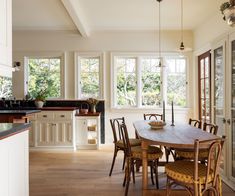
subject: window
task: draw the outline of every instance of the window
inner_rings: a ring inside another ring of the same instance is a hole
[[[166,72],[167,78],[166,82],[167,90],[167,96],[168,104],[172,102],[173,101],[175,106],[186,107],[186,94],[187,90],[186,67],[186,60],[181,58],[167,58],[166,61],[166,65],[167,67]]]
[[[77,60],[78,58],[77,69],[77,92],[78,98],[82,99],[86,99],[91,97],[94,98],[102,98],[102,85],[101,81],[102,75],[101,76],[102,60],[102,56],[99,54],[79,54]]]
[[[47,98],[61,98],[63,97],[62,82],[61,58],[57,57],[53,58],[28,58],[28,82],[27,80],[28,93],[30,97],[35,98],[39,91],[45,91],[47,96]]]
[[[12,98],[13,94],[12,96],[12,78],[8,77],[0,76],[0,97],[3,98]]]
[[[117,81],[117,104],[121,106],[135,106],[136,104],[136,94],[137,90],[136,79],[136,59],[132,58],[119,58],[121,59],[117,59],[116,65]]]
[[[164,66],[159,68],[159,58],[152,56],[138,55],[130,56],[126,55],[113,55],[112,60],[113,58],[112,77],[111,79],[112,83],[112,89],[111,93],[112,99],[112,103],[113,107],[121,108],[136,107],[150,107],[154,106],[156,107],[161,106],[162,101],[165,100],[166,104],[170,105],[172,101],[174,101],[174,105],[180,107],[187,107],[187,90],[186,59],[177,57],[170,57],[168,56],[164,57]]]
[[[210,107],[211,101],[211,93],[210,95],[211,89],[210,91],[211,85],[211,76],[210,72],[211,68],[211,62],[210,64],[211,59],[211,55],[209,50],[208,52],[207,52],[203,54],[198,57],[198,66],[199,70],[198,74],[199,82],[199,119],[205,121],[210,122],[211,118],[211,105]]]

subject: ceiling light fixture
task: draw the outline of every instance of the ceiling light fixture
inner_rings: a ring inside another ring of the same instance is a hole
[[[185,47],[184,43],[184,39],[183,32],[184,31],[183,28],[183,12],[184,14],[183,5],[183,0],[181,0],[181,41],[179,49],[176,50],[182,53],[183,52],[191,51],[193,49]]]
[[[161,49],[161,4],[160,6],[161,3],[160,2],[163,0],[157,0],[155,1],[159,2],[159,24],[158,22],[159,28],[158,27],[159,34],[158,32],[159,46],[159,65],[157,66],[162,67],[163,65],[162,64]]]
[[[223,14],[223,18],[227,23],[229,26],[234,27],[235,25],[235,0],[230,0],[229,2],[225,2],[221,4],[220,9],[221,13]]]

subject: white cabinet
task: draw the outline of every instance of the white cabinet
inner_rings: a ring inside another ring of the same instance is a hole
[[[0,155],[1,159],[0,164],[0,196],[29,196],[29,162],[28,135],[28,131],[24,131],[20,133],[12,136],[11,136],[0,141]]]
[[[12,74],[12,0],[1,0],[0,3],[0,75],[3,76],[11,76]]]
[[[99,149],[100,137],[100,116],[76,116],[76,144],[78,149]]]
[[[75,134],[74,130],[75,124],[75,118],[74,120],[75,112],[73,111],[41,111],[43,112],[37,114],[36,116],[35,127],[34,132],[36,133],[35,146],[38,147],[72,147],[76,150],[75,139]]]
[[[30,124],[31,122],[31,129],[29,131],[29,146],[31,147],[35,146],[35,136],[36,122],[36,114],[32,114],[26,117],[30,118],[29,119]]]

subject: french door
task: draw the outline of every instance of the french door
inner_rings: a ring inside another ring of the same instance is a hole
[[[227,124],[226,117],[226,93],[227,89],[225,88],[226,86],[226,82],[225,77],[226,71],[225,67],[226,63],[226,39],[223,39],[214,44],[212,50],[212,107],[213,123],[217,124],[219,128],[218,130],[218,134],[219,136],[226,135],[227,137],[226,128]],[[226,173],[227,165],[226,167],[227,162],[226,158],[227,148],[225,147],[223,151],[222,162],[220,166],[222,175],[227,176]]]
[[[211,55],[210,51],[208,51],[198,57],[198,75],[199,97],[199,119],[204,122],[211,122]]]

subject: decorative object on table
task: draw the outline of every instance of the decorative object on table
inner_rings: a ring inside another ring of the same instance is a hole
[[[44,90],[40,90],[42,91],[39,91],[35,98],[35,104],[37,108],[42,108],[46,99],[47,95],[46,96],[47,92]]]
[[[235,0],[232,0],[225,2],[221,4],[220,9],[220,10],[223,15],[223,19],[228,22],[227,23],[227,24],[232,27],[234,27],[235,25]]]
[[[83,114],[88,114],[89,108],[89,107],[88,103],[84,102],[82,103],[81,104],[80,113]]]
[[[92,98],[88,98],[90,99],[87,99],[88,104],[89,102],[90,108],[91,113],[96,113],[96,106],[99,102],[99,100]]]
[[[155,120],[153,121],[152,121],[148,123],[151,127],[151,129],[157,130],[158,129],[162,129],[164,125],[165,127],[166,123],[161,120]]]
[[[174,109],[173,100],[171,105],[172,107],[172,122],[171,126],[175,126],[174,123]]]
[[[164,123],[165,121],[165,101],[163,99],[163,114],[162,119]]]

